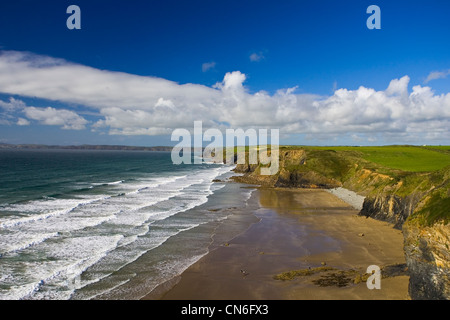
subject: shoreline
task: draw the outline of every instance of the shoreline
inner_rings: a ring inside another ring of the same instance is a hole
[[[265,299],[278,300],[373,299],[408,299],[408,276],[404,274],[382,279],[382,290],[369,290],[364,282],[357,284],[350,283],[342,287],[331,285],[323,287],[316,284],[322,279],[328,279],[351,270],[363,275],[369,265],[389,266],[405,264],[402,233],[388,223],[357,216],[358,210],[332,193],[319,189],[294,189],[258,187],[251,195],[248,209],[231,215],[230,220],[224,222],[214,236],[214,240],[208,253],[177,277],[163,284],[143,299],[178,300],[260,300]],[[321,267],[326,265],[329,270],[305,277],[297,277],[288,281],[276,280],[275,276],[284,272]],[[240,225],[241,232],[226,240],[234,223]]]

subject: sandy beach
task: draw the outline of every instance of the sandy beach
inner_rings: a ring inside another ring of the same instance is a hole
[[[369,300],[376,299],[403,300],[408,299],[408,277],[405,272],[390,272],[389,277],[381,278],[381,289],[368,290],[365,280],[354,282],[360,275],[364,275],[368,266],[376,265],[385,270],[398,270],[403,268],[405,261],[403,250],[403,237],[401,231],[393,228],[391,224],[357,216],[358,210],[332,193],[317,189],[291,189],[259,188],[249,201],[249,209],[236,212],[217,229],[210,248],[210,252],[186,270],[178,277],[163,285],[144,299],[181,300],[263,300],[320,300],[337,299],[342,300],[365,299]],[[296,277],[281,280],[281,275],[294,270],[300,271]],[[305,270],[315,271],[303,275]]]

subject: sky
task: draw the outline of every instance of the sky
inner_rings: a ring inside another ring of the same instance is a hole
[[[91,144],[115,144],[149,146],[177,144],[170,137],[176,128],[192,129],[195,121],[202,121],[204,129],[279,129],[281,144],[324,145],[450,144],[450,1],[410,1],[329,1],[179,0],[150,1],[62,0],[1,0],[0,5],[0,143],[31,143],[68,145]],[[374,12],[366,12],[370,4],[380,7],[380,29],[369,29],[366,24]],[[69,29],[67,23],[74,11],[66,12],[70,4],[80,7],[80,29]]]

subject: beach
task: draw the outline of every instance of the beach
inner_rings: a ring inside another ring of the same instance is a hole
[[[393,228],[391,224],[356,215],[359,210],[330,192],[318,189],[261,188],[252,193],[247,208],[233,212],[216,230],[211,242],[208,253],[189,267],[179,276],[161,285],[143,299],[178,300],[323,300],[333,299],[402,300],[408,299],[408,277],[404,270],[405,259],[403,249],[403,236],[401,231]],[[366,272],[367,266],[378,265],[382,270],[381,288],[370,290],[362,277]],[[287,279],[282,276],[286,274],[297,275]]]

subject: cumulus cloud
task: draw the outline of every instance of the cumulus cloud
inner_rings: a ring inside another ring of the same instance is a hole
[[[18,100],[15,99],[11,97],[8,101],[4,101],[0,100],[0,125],[11,125],[15,122],[15,118],[13,115],[16,111],[20,111],[25,105],[22,101]]]
[[[62,129],[75,130],[81,130],[86,128],[87,120],[72,111],[64,109],[56,109],[51,107],[43,108],[28,106],[22,101],[11,97],[8,102],[0,100],[0,108],[4,110],[0,115],[0,124],[5,124],[10,125],[14,123],[19,126],[27,126],[31,124],[30,120],[35,120],[44,125],[50,125],[61,126]],[[27,119],[16,115],[24,114]]]
[[[16,124],[20,126],[26,126],[30,125],[30,121],[26,120],[28,119],[21,118],[19,117]]]
[[[434,80],[439,79],[443,79],[450,75],[450,68],[449,70],[443,71],[436,71],[430,72],[426,79],[425,79],[424,83],[427,84],[431,81]]]
[[[217,83],[214,87],[219,89],[230,90],[240,90],[244,89],[243,84],[246,79],[246,75],[241,73],[240,71],[236,71],[227,73],[221,83]]]
[[[301,134],[332,140],[343,134],[356,140],[362,137],[368,141],[387,141],[420,143],[425,139],[448,141],[450,137],[450,93],[438,95],[428,86],[416,85],[409,89],[410,79],[407,75],[391,81],[384,90],[376,90],[362,86],[356,89],[339,88],[329,96],[297,93],[297,87],[277,90],[273,95],[263,91],[252,93],[244,86],[247,76],[239,71],[226,73],[223,80],[210,87],[197,84],[181,84],[155,77],[146,77],[97,69],[60,60],[26,53],[5,51],[0,56],[0,92],[13,95],[40,98],[92,108],[101,118],[90,127],[94,130],[106,129],[113,135],[152,135],[171,134],[175,128],[192,128],[195,120],[202,120],[204,128],[215,127],[222,130],[226,128],[279,128],[282,135]],[[84,129],[89,123],[74,111],[51,108],[38,108],[21,105],[21,101],[11,100],[0,103],[0,107],[6,110],[23,109],[28,120],[34,120],[46,125],[57,125],[67,129]]]
[[[27,117],[27,118],[38,121],[40,123],[45,125],[60,126],[64,129],[71,130],[81,130],[86,128],[88,121],[74,112],[69,110],[61,109],[57,109],[50,107],[45,108],[29,107],[25,107],[23,111]]]
[[[9,97],[9,102],[7,102],[0,100],[0,108],[8,112],[13,112],[11,111],[19,110],[25,107],[25,103],[23,101],[17,100],[11,97],[10,99]]]

